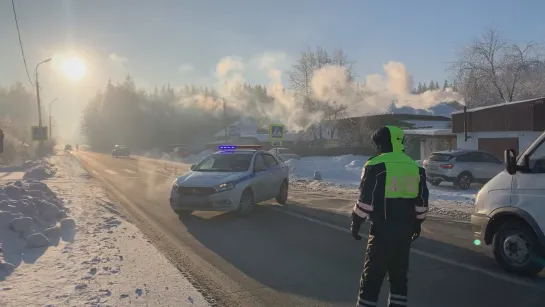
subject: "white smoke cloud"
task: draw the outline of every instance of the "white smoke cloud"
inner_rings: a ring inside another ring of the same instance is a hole
[[[223,57],[216,66],[216,87],[220,96],[226,99],[229,109],[235,109],[246,116],[255,117],[271,122],[282,122],[291,130],[301,130],[321,121],[325,118],[325,113],[321,111],[310,112],[301,99],[297,99],[296,95],[286,88],[283,78],[288,57],[284,52],[266,52],[245,62],[242,58],[233,56]],[[336,108],[345,106],[350,117],[387,112],[394,100],[397,107],[408,106],[417,109],[427,109],[441,102],[455,101],[463,102],[461,95],[449,89],[429,91],[418,95],[412,94],[413,85],[413,78],[407,70],[403,63],[390,61],[383,66],[384,74],[367,75],[361,82],[350,80],[344,67],[332,65],[325,66],[315,71],[310,82],[313,101]],[[264,97],[257,97],[251,93],[240,93],[233,96],[233,91],[248,81],[247,76],[253,76],[258,72],[268,79],[267,94],[275,100],[271,103],[256,101]],[[208,111],[217,112],[222,109],[223,100],[200,96],[191,98],[190,105],[199,107]]]
[[[244,64],[241,58],[239,57],[232,56],[228,56],[221,59],[216,66],[216,74],[220,77],[226,77],[230,72],[234,72],[243,70],[244,68]]]
[[[386,112],[394,100],[397,107],[407,106],[417,109],[428,109],[442,102],[458,101],[463,102],[461,95],[449,88],[442,90],[430,90],[420,94],[411,94],[414,85],[413,78],[402,63],[390,61],[383,66],[385,74],[381,75],[377,74],[366,76],[363,82],[350,82],[346,76],[346,71],[344,67],[336,66],[327,66],[315,71],[312,82],[314,98],[324,101],[335,101],[348,107],[349,113],[353,116],[358,116],[380,112]]]

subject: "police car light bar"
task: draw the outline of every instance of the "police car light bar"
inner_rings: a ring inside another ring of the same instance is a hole
[[[246,149],[253,149],[255,150],[260,149],[263,147],[260,145],[221,145],[217,147],[221,150],[227,150]]]

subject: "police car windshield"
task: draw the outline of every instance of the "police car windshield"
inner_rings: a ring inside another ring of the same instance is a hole
[[[235,152],[231,153],[217,153],[212,155],[208,157],[195,167],[193,171],[206,172],[244,172],[249,169],[252,157],[252,153],[238,153]]]

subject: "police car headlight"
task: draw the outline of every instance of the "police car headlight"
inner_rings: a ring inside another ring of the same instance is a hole
[[[216,192],[217,193],[231,190],[235,188],[235,184],[233,183],[227,182],[229,183],[223,183],[216,186],[214,188]]]
[[[172,188],[173,190],[178,188],[180,186],[177,184],[177,180],[175,180],[172,185]]]

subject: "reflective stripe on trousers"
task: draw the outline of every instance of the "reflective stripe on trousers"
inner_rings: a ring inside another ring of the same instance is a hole
[[[372,224],[370,229],[364,268],[360,281],[360,289],[358,299],[358,306],[376,306],[384,278],[387,272],[390,286],[390,296],[389,301],[390,307],[407,306],[407,274],[409,263],[409,258],[412,232],[408,229],[399,229],[394,230],[386,228],[391,226],[383,224],[379,226]]]

